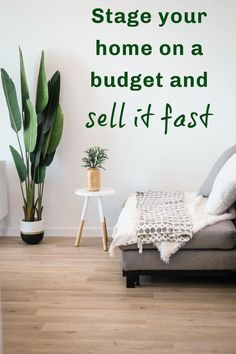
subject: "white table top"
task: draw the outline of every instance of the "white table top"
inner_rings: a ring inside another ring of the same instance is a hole
[[[75,194],[79,196],[92,197],[100,197],[107,196],[111,195],[115,193],[115,189],[109,188],[102,188],[98,191],[92,192],[94,191],[88,191],[87,188],[80,188],[75,190]]]

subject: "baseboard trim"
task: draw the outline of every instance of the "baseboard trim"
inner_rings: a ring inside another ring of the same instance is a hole
[[[61,237],[76,237],[78,230],[77,228],[46,228],[45,231],[45,236],[54,237],[52,236]],[[84,227],[83,234],[84,236],[89,237],[100,237],[101,235],[101,229],[98,227]],[[0,236],[19,236],[20,232],[18,228],[10,227],[3,227],[1,228],[0,229]],[[112,233],[112,228],[108,228],[108,231],[109,237]]]

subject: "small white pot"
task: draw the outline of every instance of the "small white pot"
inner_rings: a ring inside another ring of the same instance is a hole
[[[21,237],[23,241],[29,244],[36,244],[40,242],[43,239],[44,235],[44,221],[42,218],[42,220],[30,222],[22,220],[21,219],[20,225],[20,229]]]

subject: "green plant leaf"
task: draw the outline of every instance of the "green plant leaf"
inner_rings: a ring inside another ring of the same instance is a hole
[[[38,77],[37,89],[36,98],[36,110],[37,114],[41,113],[45,108],[47,106],[49,95],[48,91],[48,87],[45,70],[44,63],[44,53],[42,50],[40,65]]]
[[[42,166],[40,165],[36,168],[35,179],[35,183],[38,184],[43,183],[45,179],[46,171],[46,166]]]
[[[21,130],[22,123],[21,122],[21,115],[18,103],[15,85],[14,84],[7,73],[4,69],[1,69],[1,72],[2,84],[8,108],[10,119],[12,129],[17,133]]]
[[[24,162],[20,154],[11,146],[10,147],[10,148],[15,164],[19,177],[19,178],[22,184],[26,179],[27,177],[27,170]]]
[[[63,114],[60,105],[58,105],[54,121],[53,125],[50,132],[49,141],[47,150],[47,154],[50,154],[55,151],[61,139],[62,134],[63,130]]]
[[[21,85],[21,89],[22,107],[23,112],[25,109],[26,100],[29,99],[29,91],[26,76],[24,64],[23,56],[20,46],[19,48],[20,66],[20,71]]]
[[[37,117],[35,109],[32,103],[29,99],[26,100],[25,111],[24,130],[24,138],[26,151],[30,153],[35,149],[37,137]]]
[[[45,162],[44,160],[46,166],[48,167],[52,162],[53,161],[56,150],[55,151],[49,154],[46,154],[45,158]]]
[[[84,161],[83,167],[89,168],[93,168],[97,167],[100,168],[105,169],[103,166],[104,163],[108,158],[107,152],[106,154],[107,149],[104,149],[98,146],[94,146],[89,148],[85,151],[86,155],[86,156],[82,158],[83,163]]]
[[[54,122],[55,116],[58,106],[59,102],[60,90],[60,75],[59,71],[56,71],[49,82],[48,81],[49,99],[48,104],[46,112],[44,129],[44,133],[47,133],[51,128]]]
[[[43,158],[44,160],[45,156],[47,153],[48,146],[49,142],[50,136],[49,132],[45,134],[44,133],[43,138],[42,153]]]
[[[44,140],[43,128],[43,124],[41,123],[42,124],[38,124],[37,131],[37,140],[36,145],[34,150],[30,155],[30,159],[31,163],[37,167],[39,165],[40,159],[41,154]]]

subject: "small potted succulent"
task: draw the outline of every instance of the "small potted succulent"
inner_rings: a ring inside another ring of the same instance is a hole
[[[107,149],[103,149],[98,146],[88,148],[85,152],[86,156],[82,158],[83,164],[84,162],[83,167],[87,168],[87,187],[89,191],[99,191],[101,186],[100,173],[100,169],[105,169],[103,166],[104,162],[108,159],[108,157],[106,153]]]

